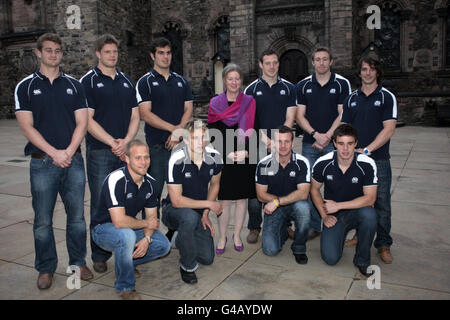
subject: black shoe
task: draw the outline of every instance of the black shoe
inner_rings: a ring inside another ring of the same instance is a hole
[[[182,280],[187,283],[189,284],[193,284],[197,283],[197,278],[195,274],[195,272],[188,272],[184,270],[180,267],[180,271]]]
[[[98,273],[103,273],[107,271],[107,263],[103,261],[97,261],[99,262],[94,262],[93,265],[94,270]]]
[[[176,230],[170,229],[168,229],[167,233],[164,235],[167,237],[169,241],[170,242]]]
[[[308,260],[308,258],[306,254],[294,254],[296,262],[299,264],[307,264]]]
[[[374,273],[374,271],[370,272],[369,274],[368,270],[367,272],[368,266],[357,266],[361,274],[367,277],[369,277],[373,275]]]

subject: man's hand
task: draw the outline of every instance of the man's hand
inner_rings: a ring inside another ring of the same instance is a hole
[[[359,148],[354,150],[357,152],[362,153],[364,154],[364,152],[363,148]]]
[[[264,212],[269,215],[273,214],[274,211],[278,208],[275,203],[274,201],[271,201],[267,203],[264,207]]]
[[[323,222],[326,227],[330,228],[334,226],[337,222],[337,218],[335,216],[329,215],[324,218],[323,217]]]
[[[121,158],[125,155],[126,147],[126,146],[128,142],[124,139],[114,139],[114,143],[111,149],[112,153],[118,157]]]
[[[133,253],[132,257],[133,259],[142,258],[147,252],[149,247],[149,243],[147,239],[144,236],[144,238],[137,242],[135,246],[136,249],[135,250]]]
[[[147,223],[147,228],[153,230],[157,230],[159,229],[160,221],[157,217],[151,217],[145,220]]]
[[[204,212],[201,219],[202,227],[203,225],[204,230],[206,230],[207,226],[210,229],[211,235],[214,239],[214,227],[212,223],[209,218],[208,213],[209,212],[205,211]]]
[[[320,151],[324,150],[323,149],[323,147],[316,141],[315,141],[312,146],[314,148]]]
[[[222,212],[222,205],[217,201],[210,201],[210,206],[208,208],[214,212],[215,212],[218,217]]]
[[[230,152],[227,157],[235,162],[240,162],[244,161],[247,156],[248,158],[248,151],[244,150],[239,151],[231,152]]]
[[[54,154],[51,156],[54,165],[59,167],[62,168],[66,168],[70,166],[71,164],[72,158],[66,150],[56,150]]]
[[[322,146],[322,148],[326,147],[330,142],[331,139],[325,134],[324,134],[317,132],[316,132],[313,137],[320,146]]]
[[[327,214],[333,214],[339,211],[340,210],[339,205],[338,203],[332,200],[324,200],[323,208]]]

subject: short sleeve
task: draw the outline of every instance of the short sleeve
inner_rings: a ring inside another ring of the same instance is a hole
[[[125,196],[123,183],[121,183],[122,177],[124,177],[112,174],[105,181],[102,188],[102,194],[101,196],[104,200],[105,205],[107,209],[125,207]]]
[[[149,209],[157,207],[158,201],[157,202],[157,197],[155,193],[153,193],[146,201],[144,207],[148,209]],[[153,189],[154,191],[154,186]]]
[[[353,122],[353,108],[349,107],[350,102],[351,104],[350,97],[352,96],[348,96],[344,99],[343,104],[343,111],[341,117],[341,122],[349,124],[352,124]]]
[[[185,96],[184,101],[193,101],[194,99],[193,100],[192,90],[190,86],[188,81],[185,79],[184,87],[185,91]]]
[[[302,80],[301,82],[297,83],[296,87],[297,97],[297,104],[302,105],[307,105],[307,102],[306,97],[303,91],[304,83]]]
[[[296,176],[296,181],[297,185],[307,183],[309,184],[311,182],[310,175],[310,168],[308,160],[305,158],[303,159],[297,159],[297,164],[299,168],[300,168],[298,173]]]
[[[88,77],[84,77],[83,79],[82,77],[81,83],[84,88],[84,90],[86,98],[87,103],[87,107],[92,109],[96,109],[96,108],[93,92],[93,88],[91,87],[91,83]]]
[[[25,85],[29,82],[21,82],[16,86],[15,91],[15,112],[24,111],[32,111],[30,100],[27,91],[27,85]]]
[[[395,96],[391,93],[387,91],[384,91],[384,99],[382,117],[382,121],[392,120],[396,120],[397,118],[397,102]]]
[[[80,109],[84,109],[88,107],[88,104],[86,96],[84,87],[81,83],[76,80],[73,81],[73,82],[76,88],[76,99],[73,106],[73,111],[76,111]]]
[[[139,79],[136,86],[136,98],[137,104],[144,102],[151,102],[151,90],[150,85],[147,80],[148,80],[146,76],[144,76]]]
[[[377,185],[378,181],[377,176],[377,167],[375,161],[369,157],[365,155],[359,155],[357,159],[361,159],[360,162],[363,167],[364,171],[363,186],[366,186]]]
[[[340,94],[338,98],[338,104],[343,104],[345,100],[346,97],[350,95],[351,91],[350,84],[348,80],[346,79],[342,79],[342,81],[340,81],[341,86],[341,90]]]
[[[290,92],[289,97],[288,106],[286,107],[291,107],[295,106],[296,108],[297,104],[297,95],[296,88],[295,86],[291,84]]]
[[[183,163],[171,163],[170,160],[172,160],[171,158],[169,161],[168,170],[166,180],[168,184],[181,185],[183,182],[183,176],[182,171]]]
[[[312,178],[316,181],[320,183],[322,183],[324,182],[323,171],[323,162],[316,162],[313,167],[312,170]]]
[[[268,185],[268,176],[265,169],[265,165],[264,167],[260,162],[257,166],[256,172],[255,179],[256,184],[264,185]]]

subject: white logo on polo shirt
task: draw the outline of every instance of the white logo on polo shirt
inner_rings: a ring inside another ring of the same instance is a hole
[[[257,91],[256,94],[258,96],[260,96],[264,94],[260,91]]]
[[[185,178],[191,178],[191,173],[190,172],[186,172],[185,174]]]
[[[176,83],[178,84],[178,87],[182,88],[183,86],[181,82]]]
[[[326,179],[327,177],[327,181],[328,180],[332,181],[333,179],[333,175],[327,175]]]
[[[133,196],[133,194],[132,193],[128,193],[126,197],[127,199],[131,199]]]
[[[306,93],[312,93],[312,89],[308,89],[307,88]]]
[[[377,100],[374,102],[374,106],[380,106],[381,105],[381,101]]]
[[[97,87],[100,88],[104,87],[104,84],[100,82],[101,83],[97,83]]]
[[[280,93],[280,95],[286,95],[286,91],[285,90],[281,90]]]
[[[353,177],[352,179],[352,183],[355,184],[359,183],[357,182],[359,181],[357,177]]]
[[[291,177],[295,177],[296,176],[296,172],[295,171],[291,171],[289,175]]]
[[[69,88],[68,88],[66,92],[68,93],[66,94],[73,95],[73,90]]]
[[[149,193],[147,193],[145,199],[149,199],[151,196],[151,194]]]
[[[37,89],[33,90],[33,92],[34,95],[38,95],[42,94],[41,90],[40,89]]]
[[[152,85],[155,86],[159,86],[159,83],[157,82],[152,82]]]
[[[128,83],[124,82],[123,85],[125,88],[129,88],[129,87]]]
[[[332,88],[329,93],[331,94],[335,94],[336,93],[336,89],[334,88]]]
[[[351,107],[354,107],[358,104],[356,102],[352,102],[351,105]]]

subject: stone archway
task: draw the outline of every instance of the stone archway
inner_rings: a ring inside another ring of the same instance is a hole
[[[281,55],[280,60],[279,75],[284,79],[289,81],[294,84],[305,78],[309,74],[308,69],[308,60],[305,54],[301,50],[295,49],[290,49],[285,52]]]

